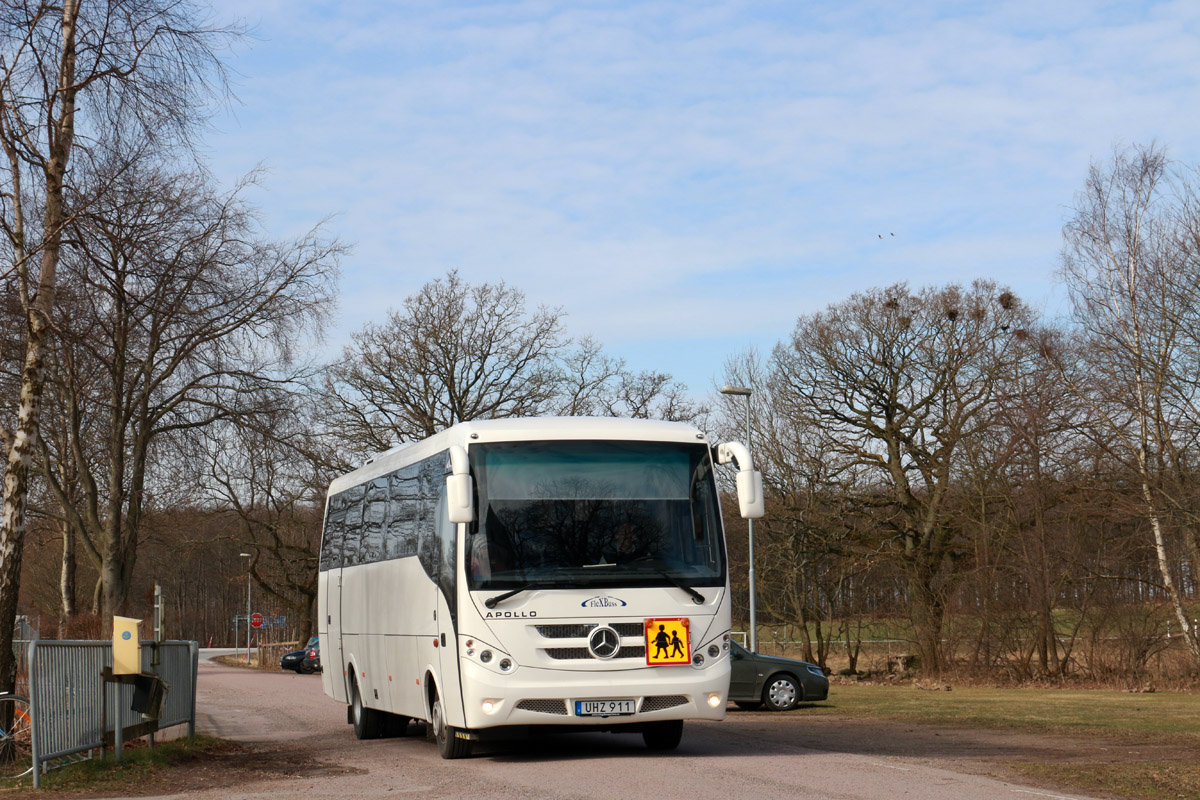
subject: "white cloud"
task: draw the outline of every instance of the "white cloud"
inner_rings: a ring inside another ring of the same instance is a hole
[[[333,212],[332,228],[357,246],[345,268],[343,333],[395,306],[425,281],[457,267],[471,280],[508,279],[535,302],[564,307],[574,333],[593,333],[623,355],[677,353],[677,360],[655,365],[702,389],[723,357],[663,342],[748,340],[764,349],[791,329],[796,316],[869,286],[907,279],[916,284],[991,275],[1027,294],[1047,294],[1058,248],[1058,227],[1091,158],[1103,158],[1117,141],[1161,140],[1185,160],[1199,156],[1197,12],[1188,2],[1100,7],[1087,2],[979,4],[657,2],[369,3],[310,8],[273,1],[256,5],[262,39],[239,59],[244,105],[210,143],[217,171],[229,177],[265,160],[273,174],[261,200],[277,231],[296,231]]]

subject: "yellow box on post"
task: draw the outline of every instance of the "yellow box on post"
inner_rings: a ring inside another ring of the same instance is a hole
[[[126,617],[114,616],[113,621],[113,674],[136,674],[141,672],[141,665],[138,626],[141,620]]]

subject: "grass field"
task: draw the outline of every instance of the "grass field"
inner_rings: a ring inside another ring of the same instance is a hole
[[[1133,693],[1093,690],[957,688],[951,691],[921,691],[909,686],[872,686],[850,684],[832,686],[829,703],[810,709],[815,714],[847,714],[942,725],[995,728],[1054,733],[1090,734],[1192,743],[1200,748],[1200,694],[1158,693]]]
[[[948,691],[922,691],[910,686],[849,685],[833,685],[828,702],[807,708],[804,713],[894,720],[912,724],[1001,730],[1056,735],[1071,739],[1125,743],[1151,743],[1169,746],[1180,758],[1149,761],[1118,757],[1112,749],[1081,763],[1026,761],[1010,764],[1018,773],[1048,784],[1084,792],[1103,792],[1141,800],[1162,800],[1200,797],[1200,694],[1162,693],[1132,693],[1097,690],[1065,690],[970,688]]]

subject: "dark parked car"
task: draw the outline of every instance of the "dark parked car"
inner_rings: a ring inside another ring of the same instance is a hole
[[[318,656],[315,669],[311,665],[307,664],[309,652],[318,647],[318,637],[313,636],[303,649],[285,654],[281,659],[280,665],[282,669],[288,669],[307,674],[315,671],[320,668]]]
[[[322,671],[320,656],[320,646],[316,636],[312,638],[307,649],[301,666],[301,670],[309,673]]]
[[[730,698],[739,708],[751,710],[765,706],[772,711],[785,711],[793,709],[801,702],[823,701],[828,697],[828,678],[819,666],[804,661],[752,653],[733,641],[731,647],[731,671]]]

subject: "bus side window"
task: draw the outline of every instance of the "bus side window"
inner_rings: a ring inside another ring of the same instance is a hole
[[[385,557],[383,544],[388,508],[388,476],[383,476],[372,481],[368,486],[364,497],[362,537],[359,550],[359,563],[373,563],[381,560]]]
[[[444,483],[445,455],[442,454],[426,460],[412,467],[419,488],[418,509],[416,523],[419,537],[417,554],[423,569],[430,578],[437,581],[442,551],[437,528],[437,515],[438,503],[441,496],[440,485]]]
[[[392,473],[388,500],[389,508],[387,534],[385,538],[386,558],[399,558],[416,555],[418,551],[420,504],[418,477],[415,466],[409,466]]]
[[[345,531],[342,566],[352,566],[360,563],[360,542],[362,537],[363,519],[363,501],[365,493],[365,486],[359,485],[346,490],[343,494],[346,502],[345,511]]]
[[[716,521],[713,514],[716,504],[711,480],[707,480],[709,473],[706,465],[702,464],[696,471],[696,479],[692,486],[691,509],[694,552],[710,564],[715,565],[720,563],[720,557],[717,552],[719,537],[717,533]]]
[[[692,485],[691,500],[692,529],[694,541],[700,543],[712,538],[710,528],[709,510],[713,504],[709,481],[705,480],[708,472],[706,465],[703,463],[696,469]]]
[[[343,494],[338,494],[329,499],[324,529],[320,559],[320,570],[325,571],[332,569],[339,569],[342,565],[342,554],[345,526],[345,502]]]

